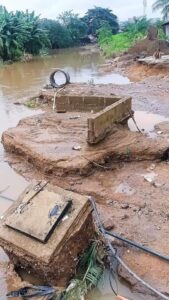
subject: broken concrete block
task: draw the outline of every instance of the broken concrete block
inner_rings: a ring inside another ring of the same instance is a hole
[[[54,187],[48,184],[37,193],[34,187],[27,189],[9,209],[0,222],[0,245],[8,255],[12,263],[18,268],[24,268],[30,274],[37,275],[39,279],[46,283],[57,286],[66,286],[70,279],[75,274],[79,256],[88,246],[95,234],[90,204],[88,197],[64,190],[58,187]],[[62,214],[67,202],[71,200],[72,204],[62,217],[59,222],[56,222],[59,216],[58,211]]]
[[[98,113],[93,115],[93,116],[88,118],[88,143],[91,144],[96,144],[105,138],[107,134],[111,132],[113,127],[113,124],[124,121],[125,120],[129,118],[131,113],[131,98],[129,97],[125,97],[117,101],[111,105],[106,107],[106,108]]]

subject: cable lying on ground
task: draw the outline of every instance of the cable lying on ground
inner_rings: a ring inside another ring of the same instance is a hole
[[[110,232],[106,230],[105,231],[106,235],[112,236],[113,237],[124,242],[125,243],[135,247],[139,249],[144,251],[145,252],[153,255],[160,258],[161,259],[162,259],[169,262],[169,256],[166,256],[161,254],[138,243],[127,239],[125,238],[124,238],[118,234]]]
[[[169,300],[169,297],[165,295],[156,289],[154,288],[142,279],[126,265],[124,261],[119,257],[115,249],[112,245],[109,239],[106,234],[106,232],[101,222],[99,214],[97,210],[95,199],[92,197],[90,197],[90,201],[94,211],[97,224],[99,230],[102,235],[109,250],[112,252],[114,259],[116,259],[119,264],[128,271],[128,273],[132,276],[138,281],[152,292],[160,297],[161,297],[161,299]]]

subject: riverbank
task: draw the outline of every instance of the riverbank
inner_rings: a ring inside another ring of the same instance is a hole
[[[59,177],[49,174],[44,175],[38,170],[30,162],[22,161],[19,156],[5,153],[5,158],[16,171],[29,181],[33,179],[48,179],[52,184],[61,186],[66,189],[75,191],[82,194],[93,195],[96,199],[103,223],[108,227],[112,227],[114,231],[119,233],[128,238],[146,245],[162,253],[167,255],[168,251],[167,247],[168,243],[168,209],[167,205],[168,197],[168,162],[162,162],[158,159],[154,159],[150,150],[150,155],[148,159],[144,159],[139,162],[127,162],[122,159],[117,162],[112,162],[108,160],[107,162],[100,161],[101,165],[106,166],[111,166],[111,170],[103,170],[98,167],[94,169],[91,163],[90,165],[92,172],[87,177],[79,176],[69,176],[63,180]],[[137,111],[136,116],[136,120],[139,124],[140,129],[147,133],[146,139],[149,143],[149,135],[155,137],[157,142],[163,140],[167,146],[168,130],[161,127],[154,129],[154,125],[162,121],[168,121],[169,116],[168,91],[168,83],[169,79],[168,74],[161,74],[157,76],[147,77],[145,71],[145,77],[136,82],[125,84],[119,84],[99,85],[100,93],[105,94],[131,95],[133,99],[133,109]],[[99,64],[104,64],[104,60],[98,56],[97,60],[95,54],[77,57],[77,53],[71,53],[69,59],[67,55],[63,57],[61,52],[58,52],[58,56],[54,58],[47,58],[47,60],[39,60],[28,69],[23,70],[23,66],[17,65],[18,71],[17,75],[13,72],[10,78],[11,68],[8,73],[8,77],[12,86],[6,88],[7,83],[3,77],[3,97],[4,101],[19,102],[33,93],[47,81],[49,72],[56,63],[61,65],[60,59],[63,58],[62,63],[63,67],[69,65],[69,71],[74,68],[75,72],[72,75],[73,81],[79,78],[86,81],[90,79],[88,75],[97,69],[93,65],[93,60],[97,61],[97,68],[99,72],[102,68],[98,67]],[[168,264],[128,247],[123,244],[113,240],[119,252],[128,264],[144,279],[164,292],[168,292]],[[134,282],[132,278],[121,269],[119,269],[119,275],[128,282],[133,291],[141,292],[140,299],[157,299],[141,286]],[[132,66],[125,67],[125,62],[118,61],[115,67],[112,62],[110,64],[112,68],[108,72],[128,72],[129,76],[133,74],[128,71]],[[20,119],[25,108],[23,105],[15,105],[11,103],[6,106],[10,112],[14,109],[21,110]],[[89,84],[77,89],[79,93],[84,93],[86,89],[91,91],[95,88],[93,84]],[[44,111],[53,109],[51,101],[49,105],[45,104],[40,106]],[[11,124],[12,116],[8,123],[5,123],[3,130],[10,126],[16,126],[16,123]],[[151,182],[145,180],[150,173],[154,173],[154,180]],[[138,295],[130,294],[130,298],[139,299]],[[80,68],[80,57],[83,62],[83,72]],[[69,93],[76,88],[68,85]],[[99,299],[109,299],[107,295],[103,298],[100,294]],[[153,146],[153,151],[158,153],[158,148]],[[103,69],[101,79],[106,78]],[[132,123],[132,131],[137,130]],[[137,148],[140,149],[139,143],[136,143]],[[127,152],[130,158],[130,148]],[[22,83],[20,74],[23,76]],[[111,75],[108,79],[112,80]],[[18,79],[17,85],[16,78]]]
[[[116,151],[118,151],[117,139],[120,143],[120,149],[126,149],[128,156],[127,162],[122,156],[114,161],[110,158],[106,161],[102,159],[92,158],[90,164],[90,172],[83,174],[83,172],[74,174],[71,172],[64,178],[64,182],[60,176],[51,172],[43,172],[39,167],[36,169],[34,164],[21,159],[19,155],[8,154],[9,163],[21,174],[29,180],[35,179],[38,180],[44,179],[48,180],[54,185],[58,185],[68,190],[72,190],[82,194],[94,196],[98,204],[103,223],[129,239],[134,240],[164,254],[168,251],[166,247],[168,243],[167,225],[168,221],[167,207],[168,191],[168,163],[160,160],[168,146],[168,127],[158,127],[153,130],[154,134],[154,138],[140,136],[137,140],[132,140],[135,150],[136,161],[133,161],[133,151],[131,142],[128,135],[123,131],[125,136],[125,140],[123,144],[122,136],[117,138],[113,133],[111,138],[116,146]],[[114,243],[125,260],[141,277],[164,292],[168,292],[168,264],[148,255],[127,247],[122,243],[114,241]],[[99,87],[103,94],[119,93],[132,87],[129,95],[139,95],[139,98],[135,96],[135,105],[142,104],[143,96],[142,97],[143,90],[146,96],[147,109],[150,109],[153,102],[153,97],[149,99],[149,95],[145,89],[141,88],[142,93],[139,92],[141,83],[137,83],[138,92],[136,92],[136,83],[124,86],[108,85],[103,85]],[[146,300],[148,295],[154,299],[152,295],[129,276],[123,269],[119,268],[118,274],[132,286],[132,291],[144,294]],[[100,164],[112,170],[102,170],[93,166],[92,161]],[[156,100],[160,93],[159,85],[154,95]],[[144,118],[142,122],[141,130],[146,131],[146,127],[144,127]],[[162,147],[163,142],[165,145],[163,150],[160,155],[159,146]],[[139,158],[136,148],[145,157]],[[76,87],[71,85],[67,88],[75,91]],[[82,93],[82,89],[77,88],[78,92]],[[141,149],[145,141],[145,149]],[[166,100],[165,109],[167,108],[168,103]],[[96,87],[90,86],[91,91]],[[36,135],[35,130],[33,130],[33,135]],[[109,153],[110,154],[109,148],[105,147]],[[79,145],[83,148],[81,141]],[[51,127],[51,122],[47,116]],[[24,125],[24,121],[19,125]],[[137,258],[139,254],[139,263]],[[72,131],[72,139],[74,135]],[[85,90],[85,85],[82,85]],[[31,140],[34,139],[32,135]]]

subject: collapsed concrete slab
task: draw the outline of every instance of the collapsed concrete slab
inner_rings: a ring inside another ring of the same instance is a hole
[[[104,139],[111,131],[115,123],[122,122],[126,120],[130,117],[131,113],[131,99],[130,97],[126,97],[118,100],[100,112],[89,118],[88,119],[88,142],[91,144],[96,144],[100,141]]]
[[[37,185],[28,188],[9,209],[2,218],[0,224],[0,245],[5,251],[11,260],[17,268],[25,268],[27,272],[37,275],[43,282],[57,286],[66,286],[70,279],[75,273],[79,255],[86,249],[90,242],[94,237],[94,229],[90,204],[88,197],[66,191],[58,187],[47,184],[42,186],[39,190]],[[58,210],[63,202],[64,206],[71,198],[72,204],[58,224],[54,224],[58,216]],[[48,240],[43,240],[44,235],[48,233],[49,227],[53,224],[54,226]]]
[[[10,129],[3,133],[2,140],[4,146],[7,151],[16,155],[21,159],[26,160],[44,174],[54,176],[79,175],[88,175],[95,166],[92,162],[103,164],[107,162],[119,161],[124,160],[129,161],[152,160],[161,158],[164,152],[168,147],[168,140],[160,136],[154,139],[148,138],[140,133],[128,131],[128,128],[121,125],[113,125],[111,132],[101,143],[94,145],[90,145],[86,143],[87,131],[87,119],[90,115],[84,113],[79,115],[79,113],[68,114],[45,113],[35,116],[26,118],[19,122],[18,127]]]
[[[111,96],[107,97],[92,95],[89,96],[83,95],[84,96],[76,95],[65,96],[61,95],[58,97],[54,96],[56,103],[56,111],[59,112],[91,112],[92,110],[93,114],[92,117],[87,117],[87,123],[88,129],[87,140],[89,144],[95,144],[103,140],[111,130],[114,123],[118,123],[122,122],[126,120],[130,117],[131,113],[131,97],[125,97]]]

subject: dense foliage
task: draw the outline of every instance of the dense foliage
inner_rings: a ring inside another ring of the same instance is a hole
[[[55,20],[47,19],[42,19],[41,22],[41,28],[46,30],[48,34],[48,37],[50,41],[51,47],[52,49],[63,48],[69,47],[72,43],[72,40],[70,35],[68,29],[60,24],[59,21]]]
[[[43,19],[41,21],[41,28],[45,29],[48,33],[48,36],[51,44],[51,48],[53,49],[70,47],[71,46],[77,45],[80,43],[80,39],[87,34],[87,25],[79,18],[77,14],[75,14],[71,11],[65,11],[65,12],[61,14],[57,20]]]
[[[162,17],[166,20],[168,20],[169,14],[169,0],[156,0],[154,4],[153,5],[153,10],[160,10],[162,15],[164,16]]]
[[[147,31],[150,25],[154,25],[158,28],[159,32],[159,38],[164,39],[165,35],[162,29],[162,21],[158,20],[148,19],[145,17],[137,17],[139,18],[134,17],[133,19],[128,21],[121,24],[121,32],[115,35],[111,34],[110,28],[105,24],[98,30],[98,41],[100,46],[104,52],[107,56],[111,56],[113,53],[117,53],[126,51],[131,47],[139,40],[144,39],[147,35]]]
[[[124,22],[119,26],[118,19],[110,9],[97,7],[88,10],[83,18],[81,18],[76,14],[71,11],[63,12],[56,20],[46,19],[42,19],[33,12],[21,12],[23,11],[10,12],[4,7],[0,5],[0,60],[5,61],[13,61],[18,60],[26,53],[36,55],[45,49],[51,49],[64,48],[79,45],[91,35],[97,36],[100,46],[107,55],[110,55],[114,52],[119,52],[127,50],[138,40],[143,38],[146,36],[148,27],[153,23],[151,19],[147,19],[145,16],[137,18],[135,17],[131,20]],[[154,9],[161,9],[165,18],[169,15],[169,0],[156,0],[153,6]],[[156,24],[159,29],[159,37],[163,39],[164,35],[162,28],[162,22],[158,20]],[[143,0],[144,11],[146,12],[147,0]]]
[[[110,26],[112,33],[117,33],[119,27],[117,17],[108,9],[97,7],[88,11],[83,19],[71,11],[67,11],[61,14],[56,20],[42,19],[33,12],[32,13],[19,11],[14,12],[10,12],[4,7],[0,5],[0,59],[4,61],[14,61],[19,59],[26,53],[35,55],[40,53],[43,50],[47,48],[52,49],[69,47],[79,45],[86,37],[88,33],[96,34],[96,32],[103,24],[106,21]]]
[[[103,8],[99,7],[95,7],[94,9],[89,9],[85,15],[83,19],[83,21],[87,24],[88,28],[88,34],[92,34],[95,35],[98,29],[102,27],[103,22],[107,22],[110,26],[113,34],[115,34],[118,32],[119,28],[118,20],[116,15],[114,15],[110,9]]]
[[[121,30],[124,32],[130,32],[134,34],[139,32],[145,34],[148,28],[152,23],[152,21],[151,19],[147,19],[144,15],[144,17],[135,17],[132,19],[128,21],[122,23],[121,26]]]
[[[33,54],[38,54],[43,47],[48,47],[50,43],[46,32],[42,29],[40,27],[39,21],[39,17],[35,16],[34,12],[28,14],[28,11],[24,12],[16,11],[15,13],[6,11],[6,7],[0,6],[0,56],[2,60],[15,60],[19,59],[24,52],[27,52]]]
[[[86,35],[87,33],[88,28],[86,24],[83,20],[79,18],[78,14],[75,14],[71,11],[67,11],[63,13],[59,16],[59,19],[62,25],[67,29],[72,40],[72,44],[76,44],[80,42],[80,39]]]
[[[130,32],[125,32],[110,36],[107,30],[105,31],[104,32],[104,27],[101,31],[100,29],[101,34],[99,34],[99,44],[106,56],[110,56],[114,53],[117,53],[126,51],[140,39],[144,38],[144,35],[141,33],[134,34],[134,35]]]

